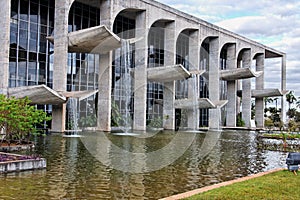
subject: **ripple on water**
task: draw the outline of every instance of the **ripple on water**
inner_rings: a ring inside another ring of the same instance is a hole
[[[47,159],[47,170],[21,173],[6,175],[1,175],[0,194],[0,199],[97,199],[156,199],[183,192],[197,188],[241,177],[279,167],[285,167],[285,163],[286,153],[275,151],[267,151],[256,148],[256,133],[243,131],[239,132],[224,131],[212,148],[205,148],[209,150],[208,154],[203,155],[201,147],[206,135],[211,132],[197,134],[193,143],[183,156],[176,160],[173,164],[156,171],[144,173],[134,174],[118,171],[104,165],[91,155],[87,150],[79,138],[65,138],[53,135],[44,138],[40,138],[36,146],[36,153],[40,154]],[[175,133],[168,132],[157,133],[154,138],[120,137],[108,137],[113,143],[121,147],[125,143],[130,146],[128,148],[133,151],[139,151],[150,152],[167,144],[171,141]],[[116,158],[123,159],[122,155],[115,155],[111,152],[107,156],[109,161],[113,162]],[[149,164],[146,156],[142,156],[140,160],[135,161],[146,166]],[[166,152],[165,157],[171,156],[173,152]]]

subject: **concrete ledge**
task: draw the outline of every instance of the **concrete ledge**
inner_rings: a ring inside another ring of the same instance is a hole
[[[6,173],[22,171],[29,170],[42,169],[46,168],[46,159],[42,158],[37,158],[39,159],[18,160],[4,162],[0,162],[0,173]],[[17,157],[21,157],[21,155],[14,154],[0,153],[0,154],[4,154],[13,156]]]
[[[207,191],[225,186],[230,185],[234,183],[242,182],[251,179],[256,178],[261,176],[279,171],[284,170],[283,168],[280,168],[272,170],[265,172],[263,172],[245,177],[236,179],[234,180],[228,181],[213,185],[209,186],[208,186],[194,190],[187,192],[164,198],[160,199],[161,200],[174,200],[186,198],[190,197],[194,195],[202,193]]]

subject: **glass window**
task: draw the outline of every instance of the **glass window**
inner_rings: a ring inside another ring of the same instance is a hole
[[[18,19],[18,0],[11,0],[11,18],[14,19]]]
[[[32,2],[32,0],[31,0],[30,7],[30,20],[31,22],[38,23],[38,16],[39,8],[38,4]]]
[[[28,21],[29,8],[29,4],[28,0],[24,0],[19,4],[21,4],[20,9],[20,19]]]

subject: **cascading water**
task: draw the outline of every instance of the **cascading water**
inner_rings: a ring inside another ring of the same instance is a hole
[[[78,127],[79,112],[78,111],[78,99],[76,98],[69,98],[67,102],[68,120],[68,125],[67,127],[69,131],[75,133],[73,134],[77,134],[79,130]]]
[[[132,122],[130,112],[131,91],[131,82],[132,82],[130,74],[131,57],[130,56],[130,44],[128,40],[122,40],[121,55],[122,60],[122,64],[124,68],[123,81],[123,96],[125,99],[124,103],[125,111],[123,114],[123,123],[122,125],[124,129],[123,131],[126,133],[132,128]]]

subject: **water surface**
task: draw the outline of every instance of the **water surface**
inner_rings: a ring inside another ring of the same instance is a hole
[[[268,151],[257,148],[256,132],[240,131],[224,131],[218,133],[218,141],[211,143],[205,143],[207,134],[216,134],[211,132],[195,134],[193,142],[186,152],[172,164],[156,171],[151,171],[137,174],[119,171],[104,165],[93,156],[87,149],[81,138],[66,138],[59,135],[52,135],[37,139],[36,152],[47,159],[47,170],[42,170],[4,175],[0,175],[0,199],[156,199],[217,183],[280,167],[285,167],[286,152]],[[171,142],[175,136],[176,132],[162,132],[152,137],[139,138],[131,136],[117,135],[107,135],[114,145],[132,151],[152,152],[163,147]],[[112,151],[107,156],[108,163],[125,159],[122,155],[117,155]],[[165,153],[159,159],[171,157],[180,147],[181,142],[173,146],[173,150]],[[144,167],[151,166],[145,155],[137,163],[142,163]]]

